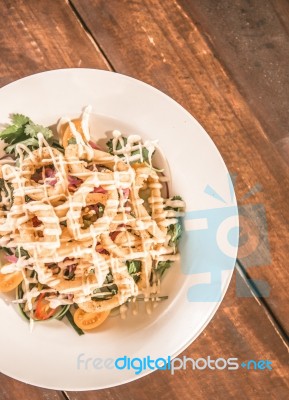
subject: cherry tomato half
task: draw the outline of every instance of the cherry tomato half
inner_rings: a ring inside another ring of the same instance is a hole
[[[51,309],[49,305],[49,303],[45,298],[47,294],[48,293],[41,293],[39,297],[36,301],[37,303],[35,313],[35,317],[39,320],[46,320],[50,318],[55,314],[56,310],[57,309]]]
[[[74,314],[74,321],[77,326],[81,329],[84,330],[88,330],[93,329],[97,327],[103,323],[106,320],[110,313],[110,311],[105,311],[97,313],[88,313],[79,308],[78,308]]]
[[[17,272],[16,270],[16,272],[5,274],[0,273],[0,292],[7,292],[11,291],[17,287],[22,281],[23,280],[23,276],[21,272]]]

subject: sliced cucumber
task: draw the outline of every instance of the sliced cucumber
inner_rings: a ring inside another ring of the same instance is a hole
[[[62,307],[53,317],[52,315],[52,319],[62,320],[63,318],[69,310],[71,306],[72,305],[65,305],[67,306],[62,306]]]
[[[79,336],[84,335],[84,332],[75,324],[73,316],[70,311],[69,309],[66,314],[66,316],[69,322],[74,329],[78,334]]]

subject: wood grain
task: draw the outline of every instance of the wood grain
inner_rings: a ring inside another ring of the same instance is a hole
[[[22,0],[2,0],[1,4],[0,23],[1,28],[0,45],[1,56],[0,71],[0,87],[24,76],[47,70],[71,67],[86,67],[106,69],[106,62],[93,42],[89,40],[85,31],[67,3],[61,0],[55,0],[49,3],[49,13],[47,9],[48,2],[44,1],[31,0],[27,1]]]
[[[64,395],[60,392],[39,388],[34,386],[23,383],[8,377],[0,374],[0,400],[13,400],[17,399],[30,400],[64,400]]]
[[[180,4],[189,17],[195,22],[211,43],[212,49],[218,49],[215,53],[229,72],[231,77],[237,84],[240,90],[264,127],[268,136],[274,143],[288,135],[288,101],[289,81],[288,67],[289,61],[289,33],[288,26],[289,4],[287,0],[272,1],[268,0],[238,0],[233,2],[228,0],[221,0],[217,2],[213,0],[199,1],[180,0]]]
[[[217,400],[228,399],[243,399],[262,400],[266,398],[281,400],[288,400],[289,384],[286,378],[289,373],[288,353],[276,331],[272,327],[264,314],[263,308],[255,301],[251,299],[237,299],[234,292],[235,278],[232,283],[223,303],[212,321],[199,338],[180,355],[195,358],[205,358],[209,356],[215,360],[220,357],[224,358],[237,357],[240,363],[252,359],[267,359],[272,361],[273,371],[259,371],[247,370],[242,368],[235,371],[186,370],[177,371],[172,376],[169,371],[157,371],[135,382],[110,389],[88,392],[67,392],[67,396],[71,400],[133,400],[137,399],[146,400],[156,399],[161,400],[177,400],[181,399],[188,400],[194,399],[201,400],[213,398]]]
[[[265,281],[270,287],[270,296],[265,300],[287,332],[289,332],[288,305],[289,294],[287,287],[289,272],[287,265],[289,250],[289,210],[288,206],[289,186],[289,169],[283,161],[258,121],[208,46],[190,17],[176,1],[147,0],[143,1],[115,1],[89,0],[85,2],[73,0],[73,3],[95,39],[117,71],[136,77],[155,86],[171,96],[192,113],[205,128],[217,145],[230,171],[237,174],[236,192],[240,205],[263,204],[267,215],[267,226],[263,225],[268,230],[271,258],[264,259],[261,245],[254,256],[253,264],[248,258],[241,259],[251,278]],[[243,196],[258,183],[263,190],[253,197],[242,200]],[[256,227],[260,242],[264,239]],[[260,285],[260,291],[265,297],[266,291]],[[256,225],[257,217],[250,222]]]
[[[1,34],[0,39],[0,86],[26,75],[48,69],[68,67],[92,67],[106,69],[111,67],[150,83],[171,95],[193,114],[204,126],[216,142],[232,172],[238,172],[237,193],[239,198],[259,181],[263,186],[263,191],[255,196],[254,203],[264,203],[267,211],[272,262],[261,267],[250,267],[248,271],[252,277],[267,280],[271,286],[271,295],[266,301],[287,330],[288,328],[288,295],[284,286],[289,273],[285,270],[288,238],[288,207],[286,207],[288,174],[285,164],[280,161],[278,154],[268,141],[268,137],[217,60],[186,11],[176,1],[122,1],[73,1],[74,5],[94,36],[95,43],[84,29],[68,2],[57,0],[47,2],[43,0],[15,1],[3,0],[0,5]],[[160,371],[131,384],[99,392],[71,393],[66,394],[71,400],[106,399],[183,399],[232,398],[239,399],[248,398],[256,400],[266,397],[284,400],[288,398],[288,352],[276,326],[269,318],[263,305],[254,298],[236,298],[236,283],[232,282],[228,294],[210,325],[194,343],[183,353],[189,357],[238,357],[243,360],[264,358],[273,361],[273,371],[199,371],[181,371],[173,377],[168,373]],[[25,399],[64,399],[63,393],[35,388],[0,375],[0,400]],[[239,286],[245,282],[236,271]],[[248,287],[244,286],[241,291],[248,293]],[[249,198],[243,202],[251,203]]]

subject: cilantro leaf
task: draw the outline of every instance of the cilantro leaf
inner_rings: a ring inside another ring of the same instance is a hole
[[[52,138],[53,138],[53,134],[51,130],[50,129],[37,124],[35,124],[31,121],[30,123],[26,125],[24,130],[26,134],[27,135],[33,138],[36,137],[38,133],[42,133],[45,139],[48,140]]]
[[[11,120],[13,123],[15,125],[19,127],[25,125],[30,122],[30,121],[29,117],[25,116],[24,115],[15,113],[11,115]]]
[[[33,151],[39,147],[39,143],[37,137],[37,133],[42,133],[46,141],[51,145],[63,152],[63,148],[57,143],[58,142],[54,139],[52,131],[48,128],[41,125],[36,124],[28,117],[21,114],[12,114],[10,118],[12,122],[12,124],[8,126],[0,133],[0,137],[7,145],[4,150],[9,154],[16,155],[16,145],[20,143],[26,146]]]
[[[22,127],[18,127],[15,125],[11,125],[4,129],[0,134],[0,139],[5,140],[3,141],[9,144],[12,144],[26,139],[26,136],[24,132],[24,128]]]
[[[9,154],[15,154],[16,150],[16,147],[18,143],[20,143],[24,145],[33,150],[38,147],[38,140],[34,138],[27,138],[29,139],[21,140],[21,141],[10,145],[5,147],[5,152]]]

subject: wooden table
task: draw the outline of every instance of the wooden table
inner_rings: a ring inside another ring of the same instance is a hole
[[[213,320],[200,336],[183,354],[196,357],[237,357],[241,360],[267,359],[272,361],[273,370],[256,371],[241,369],[234,371],[183,371],[172,377],[167,371],[158,371],[138,381],[116,388],[92,392],[59,392],[33,387],[0,375],[0,400],[25,399],[33,400],[146,399],[289,399],[289,359],[288,355],[289,309],[289,206],[289,154],[285,139],[289,134],[288,112],[289,108],[289,2],[285,0],[53,0],[1,0],[0,5],[1,34],[0,39],[0,86],[27,75],[46,70],[71,67],[86,67],[112,70],[138,78],[162,90],[184,106],[205,128],[218,147],[230,171],[238,176],[235,187],[241,211],[242,239],[249,241],[255,228],[260,244],[251,258],[241,248],[233,280],[222,304]],[[258,214],[249,212],[251,206],[262,204],[266,212],[267,227],[263,218],[260,223]],[[269,241],[270,257],[265,253],[268,249],[267,236]]]

